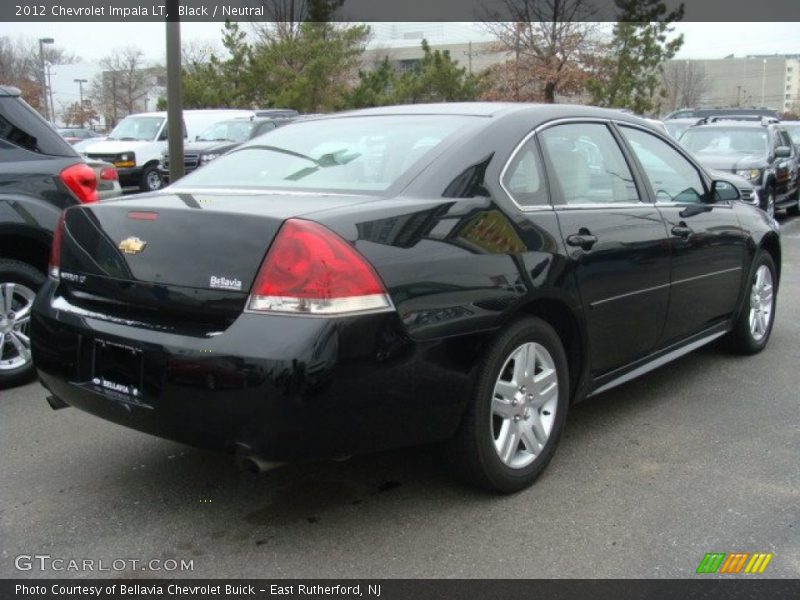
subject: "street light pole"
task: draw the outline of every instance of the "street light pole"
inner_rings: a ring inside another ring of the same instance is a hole
[[[54,38],[39,38],[40,58],[41,84],[41,90],[42,106],[44,110],[44,116],[46,120],[50,121],[49,114],[48,101],[46,77],[45,65],[44,46],[46,44],[54,44]]]
[[[762,107],[766,106],[765,99],[765,90],[766,78],[766,74],[767,58],[763,59],[762,82],[762,96],[761,105]]]

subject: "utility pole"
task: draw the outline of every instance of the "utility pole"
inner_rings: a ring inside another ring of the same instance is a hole
[[[181,178],[184,174],[183,120],[182,115],[183,109],[182,96],[180,23],[178,15],[178,0],[167,0],[166,44],[167,100],[168,154],[169,158],[170,182],[174,182]]]
[[[762,92],[761,107],[766,107],[765,98],[765,94],[766,74],[767,58],[763,59],[762,82]]]
[[[45,70],[44,44],[54,44],[54,38],[39,38],[40,58],[40,68],[41,90],[41,97],[43,112],[45,119],[49,121],[48,97],[47,94],[47,86]]]

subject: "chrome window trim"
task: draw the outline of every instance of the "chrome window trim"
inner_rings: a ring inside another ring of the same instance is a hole
[[[517,144],[504,165],[499,175],[499,185],[517,208],[523,212],[530,212],[581,209],[631,208],[654,207],[653,203],[641,200],[637,203],[591,203],[553,204],[548,190],[548,204],[540,206],[525,206],[519,203],[511,192],[504,184],[504,178],[511,164],[526,143],[542,131],[552,127],[565,124],[588,123],[608,125],[620,123],[620,121],[597,117],[563,117],[540,124],[531,131]],[[652,133],[647,127],[639,127],[644,131]],[[541,165],[544,170],[545,179],[547,179],[546,167]],[[632,171],[631,175],[636,178]]]

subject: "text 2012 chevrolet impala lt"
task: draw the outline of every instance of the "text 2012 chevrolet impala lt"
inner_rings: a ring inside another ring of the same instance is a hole
[[[54,405],[69,404],[128,427],[199,446],[228,449],[276,462],[340,455],[450,439],[454,462],[472,482],[509,493],[531,484],[552,457],[571,403],[618,385],[724,335],[739,352],[756,353],[765,347],[773,324],[781,258],[777,224],[759,209],[738,201],[737,187],[711,177],[679,146],[635,116],[589,107],[498,104],[437,104],[369,109],[294,123],[257,138],[162,191],[134,199],[66,209],[54,238],[49,279],[34,304],[31,329],[34,363]]]

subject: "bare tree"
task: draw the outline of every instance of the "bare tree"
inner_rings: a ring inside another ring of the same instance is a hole
[[[259,0],[259,4],[264,8],[265,16],[263,21],[253,21],[252,28],[258,44],[269,44],[277,41],[296,40],[301,35],[300,26],[303,21],[322,22],[331,21],[337,10],[341,8],[345,0]]]
[[[501,94],[512,100],[541,100],[552,103],[557,93],[574,93],[581,91],[586,72],[585,64],[596,48],[599,30],[597,23],[588,22],[596,11],[589,0],[500,0],[500,10],[484,10],[484,27],[497,39],[497,49],[509,54],[509,61],[489,74],[495,85],[506,91]]]
[[[42,85],[41,60],[38,41],[27,38],[18,38],[14,40],[4,35],[0,40],[0,82],[19,88],[24,99],[36,109],[41,109],[41,89]],[[44,61],[50,64],[62,64],[80,62],[79,58],[56,46],[46,45],[44,49]]]
[[[662,75],[662,82],[669,110],[673,110],[683,107],[691,107],[698,106],[702,101],[703,97],[710,89],[710,81],[703,66],[695,61],[674,60],[666,63],[663,68]]]
[[[89,95],[94,104],[105,117],[106,123],[114,126],[120,118],[139,111],[147,95],[154,85],[159,68],[149,67],[145,64],[143,51],[135,47],[128,47],[114,52],[100,62],[104,70],[93,80]]]

